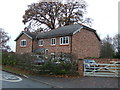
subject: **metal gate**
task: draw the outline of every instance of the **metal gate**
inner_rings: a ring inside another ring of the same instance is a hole
[[[120,77],[120,61],[112,61],[112,63],[110,64],[100,64],[100,63],[92,65],[89,65],[91,63],[85,63],[84,61],[84,76],[96,76],[109,77]],[[86,67],[88,64],[89,66],[90,67]]]

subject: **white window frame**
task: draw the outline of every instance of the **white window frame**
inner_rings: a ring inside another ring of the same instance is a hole
[[[27,41],[28,40],[24,39],[20,41],[20,46],[22,47],[26,47],[27,43]],[[23,45],[22,41],[23,43],[25,40],[26,44],[24,45]]]
[[[43,42],[44,44],[43,39],[41,39],[41,40],[39,40],[38,44],[40,45],[38,46],[43,46]],[[40,42],[42,41],[42,45]]]
[[[68,45],[69,43],[69,36],[64,36],[66,37],[60,37],[60,45]],[[68,38],[68,44],[66,41],[67,39],[66,38]],[[64,42],[64,38],[65,39],[65,43],[62,42]]]
[[[51,38],[51,45],[56,45],[56,38]],[[55,39],[55,43],[54,41]]]

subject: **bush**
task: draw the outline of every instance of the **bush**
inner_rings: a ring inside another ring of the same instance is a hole
[[[33,59],[32,60],[31,54],[22,54],[8,53],[2,53],[2,63],[3,65],[7,65],[16,67],[27,70],[31,70],[31,63]]]
[[[40,70],[39,73],[46,73],[44,74],[48,73],[46,74],[59,75],[63,75],[70,74],[74,72],[74,74],[77,70],[75,66],[74,69],[74,71],[71,71],[72,65],[70,63],[68,64],[62,62],[59,64],[54,64],[54,63],[49,61],[49,62],[41,66],[42,67],[38,69]]]
[[[41,74],[46,74],[59,75],[63,75],[70,74],[68,75],[76,74],[77,70],[78,70],[77,68],[78,66],[77,67],[77,62],[76,60],[78,59],[76,59],[71,62],[65,61],[65,59],[66,57],[69,61],[70,57],[69,57],[64,54],[65,55],[61,57],[63,58],[57,59],[56,59],[53,61],[50,60],[46,63],[42,65],[36,65],[33,63],[35,59],[36,58],[31,55],[33,54],[21,54],[7,53],[3,53],[2,57],[3,56],[2,60],[4,62],[1,64],[6,65],[8,65],[16,67],[24,70],[28,70],[32,72],[34,71],[35,72]],[[60,62],[61,63],[57,64],[54,62],[59,60]],[[58,56],[60,56],[59,54]]]
[[[113,58],[117,58],[120,59],[120,53],[118,52],[116,52],[113,56]]]
[[[5,65],[15,66],[17,63],[17,59],[16,61],[15,54],[13,53],[8,53],[4,52],[3,54],[2,52],[2,64]]]
[[[49,63],[44,66],[47,71],[48,69],[49,73],[49,74],[53,74],[56,75],[61,74],[65,74],[67,70],[68,69],[65,69],[64,65],[60,64],[56,65],[52,63]]]

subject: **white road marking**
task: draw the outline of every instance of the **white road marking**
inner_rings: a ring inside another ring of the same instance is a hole
[[[24,75],[22,75],[26,78],[28,78],[28,76]]]
[[[22,78],[19,77],[15,75],[7,74],[0,74],[0,80],[4,81],[13,82],[18,82],[22,81]]]

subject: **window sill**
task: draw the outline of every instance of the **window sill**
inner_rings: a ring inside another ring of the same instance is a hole
[[[26,48],[26,46],[19,46],[22,48]]]
[[[60,46],[69,46],[69,44],[60,44]]]
[[[39,46],[39,48],[43,48],[45,46]]]
[[[50,45],[51,47],[55,47],[57,45]]]
[[[41,47],[43,47],[43,45],[38,45]]]

